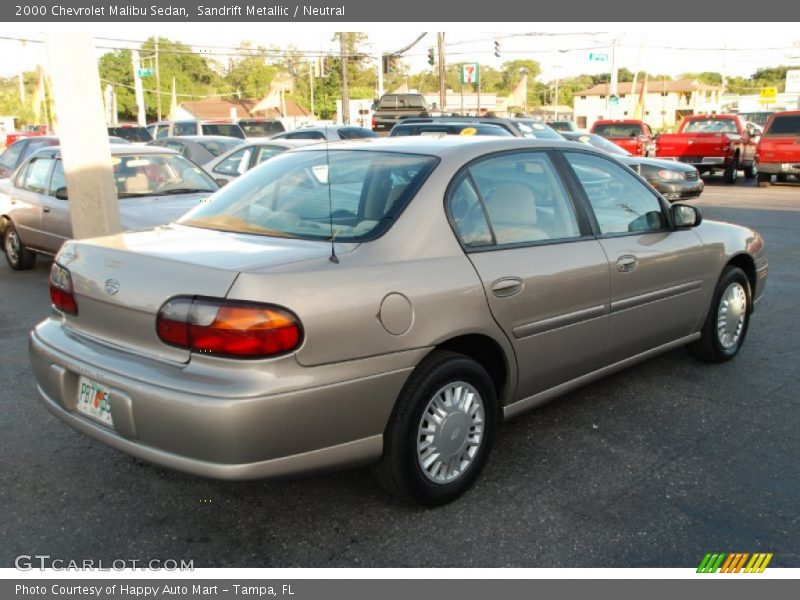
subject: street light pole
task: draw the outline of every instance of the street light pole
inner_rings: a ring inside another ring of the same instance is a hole
[[[342,118],[345,125],[349,124],[349,95],[347,73],[347,59],[346,32],[340,32],[340,54],[341,72],[342,98],[341,102],[342,108]]]
[[[439,73],[439,85],[440,107],[440,111],[444,111],[446,104],[446,74],[445,59],[444,32],[440,32],[438,35],[438,51]]]
[[[156,36],[154,45],[155,65],[156,92],[157,104],[157,120],[161,122],[162,116],[162,109],[161,88],[160,83],[159,60],[159,47],[158,36]]]

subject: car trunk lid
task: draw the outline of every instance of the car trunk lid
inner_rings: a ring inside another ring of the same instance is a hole
[[[173,362],[189,362],[191,351],[166,345],[158,337],[156,330],[156,315],[165,302],[174,296],[201,296],[224,298],[240,272],[327,256],[331,252],[329,243],[224,232],[177,225],[172,225],[144,231],[132,232],[86,241],[68,241],[63,247],[57,258],[58,263],[70,270],[79,313],[75,316],[65,315],[65,325],[72,331],[139,354]],[[337,253],[347,252],[350,247],[337,244]]]

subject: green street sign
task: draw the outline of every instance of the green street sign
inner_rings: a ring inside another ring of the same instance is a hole
[[[613,95],[609,97],[609,104],[612,105],[618,105],[620,101],[620,100],[619,96]]]
[[[477,84],[479,81],[479,63],[471,63],[469,64],[463,64],[461,67],[461,85],[470,84]]]
[[[608,54],[606,53],[589,53],[589,59],[590,61],[594,61],[603,62],[608,60]]]
[[[138,70],[137,68],[137,73],[138,77],[149,77],[153,76],[154,72],[154,68],[139,68]]]

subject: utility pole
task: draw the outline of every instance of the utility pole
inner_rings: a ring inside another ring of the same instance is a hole
[[[340,32],[340,52],[341,74],[342,96],[341,103],[343,124],[348,125],[350,120],[349,117],[349,95],[347,73],[347,57],[346,32]]]
[[[614,98],[616,103],[618,95],[618,69],[616,63],[616,51],[618,40],[614,38],[611,51],[611,63],[610,86],[608,101],[610,105],[609,110],[609,116],[613,118],[615,104],[611,104],[611,99]]]
[[[310,100],[310,109],[312,116],[315,114],[314,99],[314,62],[309,62],[309,78]]]
[[[158,35],[155,38],[154,50],[155,56],[155,72],[156,86],[157,108],[157,120],[161,122],[162,116],[162,104],[160,80],[159,61],[159,48]]]
[[[438,38],[439,85],[440,111],[444,111],[446,106],[446,77],[445,54],[445,48],[444,43],[445,33],[440,31],[437,36]]]
[[[121,231],[116,189],[102,100],[100,79],[91,39],[88,33],[50,33],[45,35],[53,93],[58,120],[57,130],[69,196],[69,212],[73,238],[78,239],[112,234]]]
[[[26,100],[26,94],[24,84],[24,79],[22,66],[20,61],[18,69],[18,73],[19,93],[20,101],[24,103]],[[20,41],[21,51],[20,56],[24,53],[26,42],[24,41]]]
[[[380,51],[377,54],[377,94],[378,100],[384,93],[384,78],[383,59],[383,55]]]
[[[146,116],[144,98],[142,83],[139,73],[140,64],[140,59],[138,50],[132,50],[132,62],[134,78],[134,84],[135,96],[137,107],[137,121],[140,126],[146,126]]]

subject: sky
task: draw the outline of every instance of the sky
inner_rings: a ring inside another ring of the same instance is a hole
[[[542,81],[584,73],[609,72],[613,45],[617,66],[676,76],[684,72],[715,71],[731,76],[749,76],[760,67],[788,64],[800,66],[800,30],[795,23],[505,23],[448,24],[444,23],[371,24],[357,23],[328,26],[292,23],[275,25],[251,22],[225,25],[202,23],[181,24],[177,34],[175,23],[152,23],[30,24],[16,25],[12,34],[7,23],[0,30],[0,37],[44,39],[46,34],[62,31],[84,31],[92,34],[99,55],[106,51],[102,46],[130,47],[154,34],[179,40],[208,55],[221,52],[220,46],[236,46],[244,40],[263,46],[293,47],[308,52],[335,51],[338,46],[331,39],[335,29],[364,32],[369,36],[364,50],[371,53],[393,52],[408,45],[423,32],[429,32],[403,59],[415,71],[427,69],[427,49],[436,44],[436,30],[444,30],[448,63],[479,62],[496,67],[510,59],[535,59],[542,65]],[[44,44],[28,43],[23,46],[17,41],[0,39],[0,75],[15,75],[19,69],[29,70],[46,61]],[[494,57],[494,39],[500,42],[501,58]],[[590,55],[608,55],[608,61],[590,60]]]

